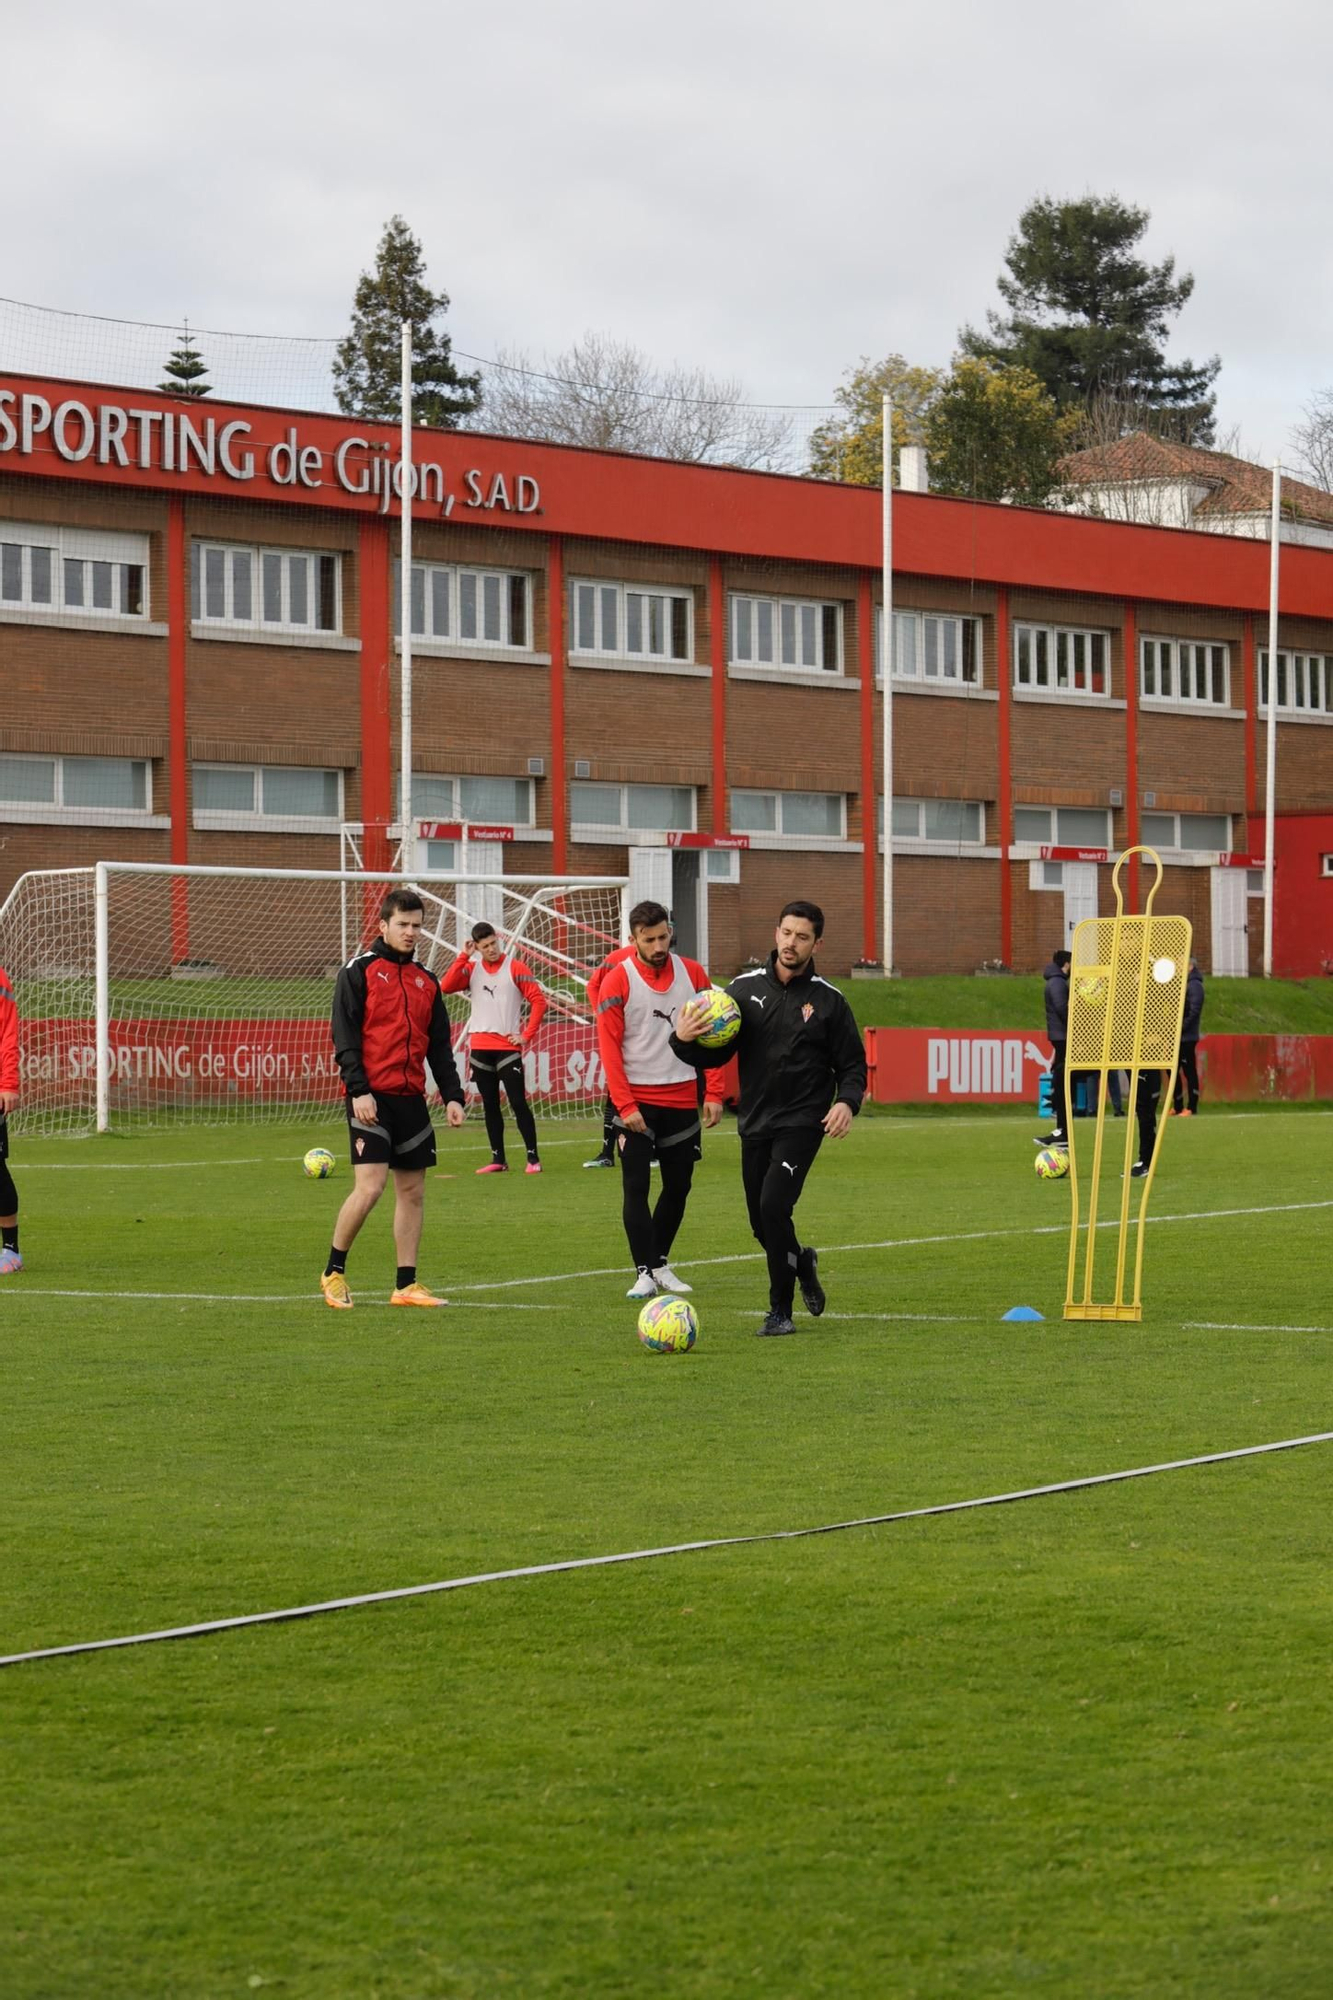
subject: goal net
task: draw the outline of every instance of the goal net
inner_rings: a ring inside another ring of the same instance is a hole
[[[205,1123],[302,1122],[341,1114],[342,1094],[328,1029],[332,987],[339,966],[377,937],[381,898],[404,878],[348,872],[271,871],[103,862],[93,868],[29,873],[20,878],[0,911],[0,963],[10,974],[20,1009],[22,1094],[15,1124],[28,1132],[69,1134],[185,1118]],[[549,997],[546,1016],[525,1061],[528,1092],[546,1118],[583,1116],[600,1104],[604,1085],[584,986],[591,971],[622,940],[627,884],[619,879],[442,875],[428,872],[410,878],[424,900],[425,922],[418,957],[442,975],[477,920],[488,920],[527,964]],[[449,998],[455,1053],[471,1106],[466,995]]]

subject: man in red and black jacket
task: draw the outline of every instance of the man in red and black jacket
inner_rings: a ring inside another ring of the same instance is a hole
[[[332,1007],[332,1039],[345,1090],[354,1185],[337,1217],[329,1260],[320,1283],[328,1305],[347,1310],[353,1303],[345,1278],[346,1255],[369,1214],[380,1199],[392,1168],[395,1186],[394,1233],[398,1265],[391,1305],[437,1307],[446,1303],[417,1281],[416,1265],[421,1232],[425,1174],[436,1161],[436,1145],[426,1101],[426,1062],[445,1103],[447,1122],[454,1128],[464,1123],[464,1097],[452,1051],[449,1020],[436,974],[416,962],[415,951],[425,914],[418,892],[400,887],[387,894],[381,907],[378,942],[348,963],[338,975]]]

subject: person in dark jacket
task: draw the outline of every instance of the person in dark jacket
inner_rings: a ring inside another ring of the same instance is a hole
[[[816,1317],[826,1309],[816,1250],[799,1242],[792,1218],[807,1176],[825,1137],[845,1137],[863,1100],[867,1078],[865,1050],[851,1008],[839,990],[815,974],[815,961],[824,930],[824,915],[816,904],[797,900],[786,905],[779,916],[774,949],[764,967],[739,975],[727,989],[741,1010],[740,1034],[722,1050],[701,1049],[696,1039],[703,1026],[689,1003],[681,1010],[671,1042],[674,1052],[703,1069],[720,1067],[739,1054],[741,1170],[751,1230],[766,1252],[770,1308],[758,1335],[793,1334],[792,1306],[798,1282],[806,1309]]]
[[[1034,1141],[1039,1146],[1067,1147],[1068,1137],[1065,1121],[1065,1078],[1071,954],[1066,948],[1055,951],[1044,971],[1045,1024],[1047,1037],[1052,1044],[1053,1058],[1050,1072],[1053,1127],[1050,1133]]]
[[[1192,1116],[1198,1113],[1200,1094],[1197,1057],[1201,1018],[1205,1000],[1204,980],[1195,959],[1191,958],[1185,996],[1179,1062],[1173,1089],[1173,1112],[1180,1116]],[[1184,1101],[1188,1091],[1188,1104]]]
[[[347,1255],[364,1222],[381,1197],[392,1168],[395,1188],[394,1234],[398,1264],[391,1305],[437,1307],[446,1304],[416,1280],[426,1171],[436,1163],[436,1146],[425,1095],[427,1060],[453,1128],[464,1123],[464,1097],[452,1051],[449,1019],[436,975],[414,959],[425,910],[418,892],[403,887],[389,892],[381,906],[378,941],[340,970],[334,992],[331,1033],[345,1092],[354,1185],[339,1212],[321,1288],[328,1305],[345,1310],[353,1306],[345,1275]]]

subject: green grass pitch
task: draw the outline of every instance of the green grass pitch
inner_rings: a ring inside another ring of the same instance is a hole
[[[22,1666],[0,1672],[0,1991],[6,2000],[204,2000],[271,1990],[278,2000],[797,1996],[1247,1996],[1292,2000],[1333,1991],[1333,1597],[1329,1563],[1333,1446],[1322,1445],[972,1513],[503,1583],[196,1640]],[[1217,1112],[1168,1128],[1152,1205],[1142,1326],[1062,1323],[1067,1186],[1036,1181],[1029,1119],[869,1117],[819,1158],[800,1213],[829,1289],[829,1314],[786,1341],[756,1341],[766,1286],[741,1210],[734,1126],[708,1137],[676,1263],[694,1283],[703,1332],[689,1357],[648,1357],[635,1341],[615,1176],[582,1172],[592,1128],[547,1127],[543,1178],[476,1179],[481,1134],[442,1135],[421,1269],[454,1303],[442,1314],[391,1312],[388,1208],[372,1219],[348,1266],[358,1309],[330,1313],[314,1292],[347,1168],[323,1185],[301,1177],[299,1156],[329,1128],[189,1130],[14,1145],[27,1271],[0,1283],[0,1652],[95,1638],[526,1564],[879,1514],[1333,1429],[1333,1314],[1328,1295],[1333,1117]],[[1020,1302],[1049,1315],[1041,1325],[1000,1322]]]

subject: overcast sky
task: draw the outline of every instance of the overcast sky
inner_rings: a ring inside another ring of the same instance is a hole
[[[1218,422],[1257,457],[1280,452],[1311,393],[1333,385],[1333,246],[1327,218],[1333,9],[1326,0],[1125,0],[1090,9],[1072,0],[878,0],[508,0],[489,6],[445,0],[237,0],[196,14],[178,1],[7,0],[0,161],[6,192],[0,294],[79,312],[292,335],[339,335],[385,219],[400,211],[424,244],[431,283],[449,291],[455,346],[487,357],[502,346],[554,353],[590,327],[631,340],[652,355],[740,378],[753,401],[821,405],[857,356],[898,350],[915,362],[946,364],[961,323],[982,321],[1015,219],[1034,194],[1115,193],[1150,210],[1149,254],[1172,254],[1197,283],[1170,345],[1173,355],[1222,356]],[[0,311],[0,364],[14,359],[14,319]],[[288,398],[275,359],[272,401]]]

